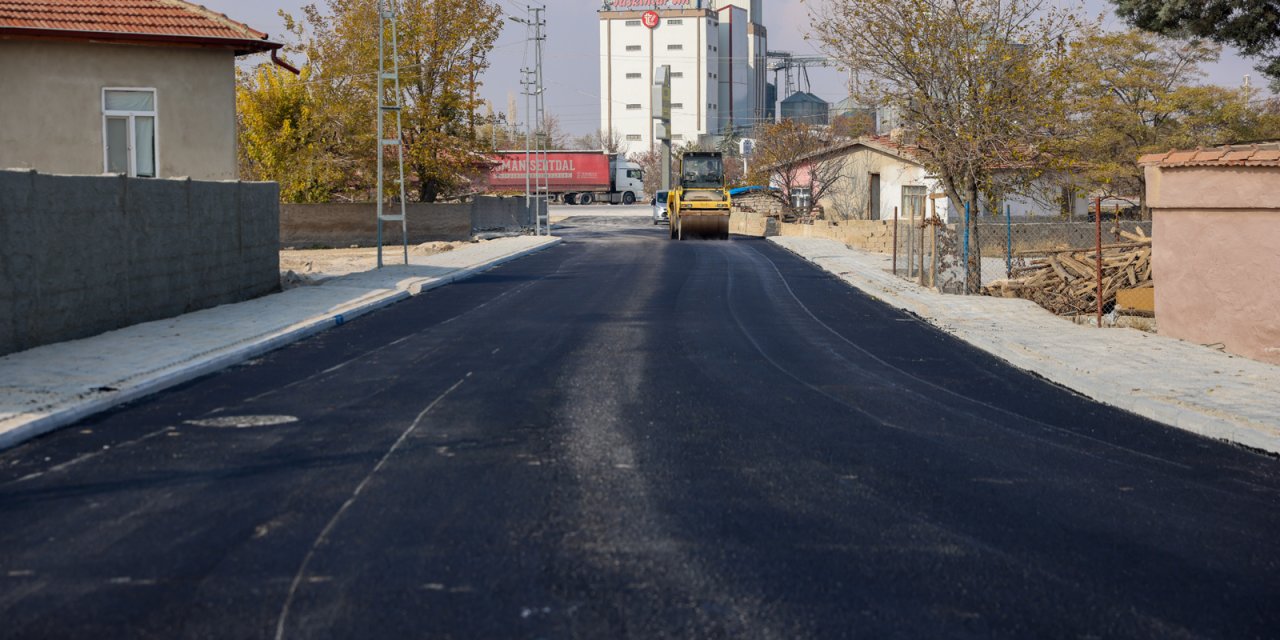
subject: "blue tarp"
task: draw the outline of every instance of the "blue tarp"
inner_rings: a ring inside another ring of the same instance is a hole
[[[742,187],[731,189],[729,193],[731,197],[751,193],[762,191],[769,189],[774,191],[778,191],[778,189],[773,187],[755,186],[748,186],[746,187]]]

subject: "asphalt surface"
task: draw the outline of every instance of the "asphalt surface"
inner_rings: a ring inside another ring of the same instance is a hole
[[[407,301],[245,364],[103,415],[0,454],[0,638],[498,638],[813,637],[1260,638],[1280,635],[1280,460],[1190,435],[1096,403],[1009,367],[905,314],[874,301],[764,241],[673,242],[645,219],[616,217],[564,221],[565,244]]]

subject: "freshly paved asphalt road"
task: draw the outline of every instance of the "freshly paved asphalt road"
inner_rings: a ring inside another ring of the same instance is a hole
[[[1007,366],[900,312],[889,309],[760,239],[677,243],[646,220],[568,220],[563,245],[403,303],[252,362],[79,424],[0,455],[0,637],[10,638],[803,637],[1254,638],[1280,635],[1280,461],[1111,410]],[[297,418],[278,425],[251,415]]]

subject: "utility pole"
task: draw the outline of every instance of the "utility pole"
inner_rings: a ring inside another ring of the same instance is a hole
[[[377,268],[383,268],[383,223],[389,221],[401,221],[404,264],[408,264],[408,240],[405,204],[404,164],[402,117],[402,95],[399,78],[398,51],[398,39],[394,0],[378,0],[379,28],[379,70],[377,84],[378,101],[377,108],[377,194],[376,216],[377,236]],[[396,149],[398,175],[395,181],[399,187],[399,200],[400,210],[398,215],[384,213],[384,205],[387,201],[384,165],[385,152],[388,147]],[[385,120],[386,113],[395,113],[394,138],[388,137]],[[391,92],[389,97],[386,82],[390,80]],[[388,26],[390,33],[389,48],[387,40]]]
[[[669,191],[671,187],[672,153],[671,134],[671,65],[661,65],[655,69],[652,91],[652,97],[655,140],[659,140],[662,146],[660,175],[661,181],[661,190]]]
[[[544,16],[546,5],[536,7],[528,5],[526,18],[510,17],[515,22],[526,24],[527,41],[533,45],[534,66],[522,68],[524,93],[526,100],[526,191],[526,207],[532,207],[535,221],[535,235],[543,235],[543,211],[549,212],[549,177],[547,173],[547,133],[545,107],[545,91],[543,71],[543,43],[546,38],[544,31],[546,24]],[[545,226],[549,235],[549,214]]]
[[[1249,74],[1245,74],[1243,80],[1243,84],[1244,100],[1246,107],[1250,104],[1251,98],[1251,78]]]

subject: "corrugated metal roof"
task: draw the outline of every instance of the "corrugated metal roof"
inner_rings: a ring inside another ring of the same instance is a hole
[[[1139,164],[1166,167],[1219,166],[1260,167],[1280,167],[1280,141],[1244,145],[1231,145],[1206,149],[1201,148],[1193,150],[1174,150],[1164,153],[1143,155],[1139,160]]]
[[[191,40],[207,42],[225,39],[230,45],[249,44],[259,50],[278,48],[277,44],[266,42],[267,35],[202,6],[178,0],[0,0],[0,35],[55,35],[63,37],[145,36],[152,40],[159,39],[181,42]]]

